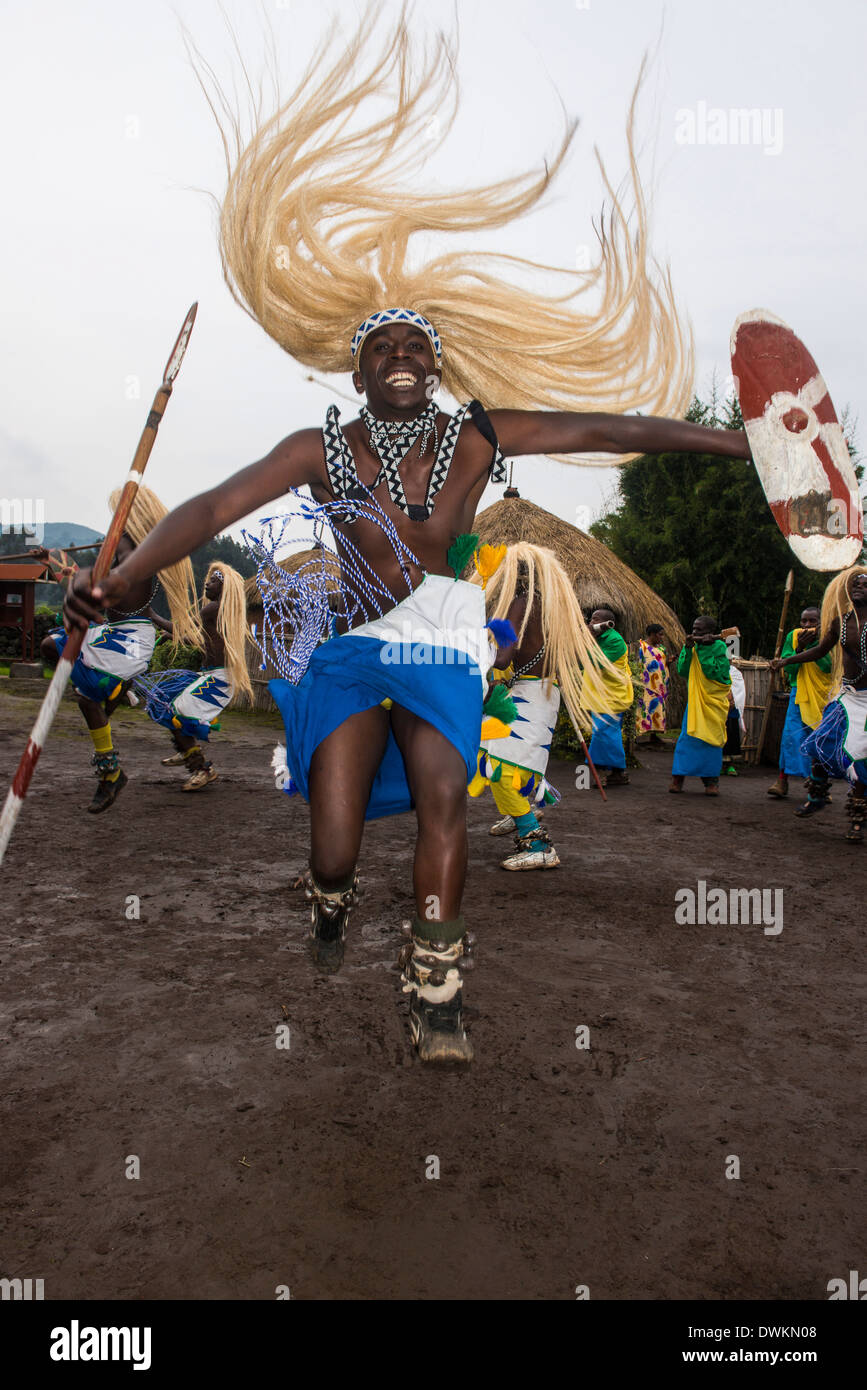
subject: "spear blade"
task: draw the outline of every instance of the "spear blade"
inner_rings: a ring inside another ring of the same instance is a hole
[[[163,376],[163,385],[171,385],[174,381],[180,368],[191,334],[198,308],[198,302],[194,302],[190,309],[166,364]]]

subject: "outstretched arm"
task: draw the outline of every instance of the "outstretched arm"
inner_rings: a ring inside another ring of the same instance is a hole
[[[161,631],[173,637],[173,625],[170,621],[165,619],[160,615],[150,606],[146,611],[145,616]]]
[[[609,453],[614,454],[682,452],[713,454],[734,458],[749,459],[751,455],[745,432],[740,430],[716,429],[679,420],[648,416],[589,413],[494,410],[489,413],[502,451],[507,457],[529,454]]]
[[[91,587],[91,569],[80,570],[68,588],[63,613],[69,626],[86,627],[88,621],[101,619],[102,609],[118,602],[132,585],[181,560],[230,525],[291,489],[325,479],[324,450],[321,431],[313,428],[290,435],[262,459],[237,472],[226,481],[179,506],[165,517],[135,550],[98,585]]]
[[[828,654],[838,643],[840,635],[839,621],[835,618],[830,625],[827,633],[818,644],[799,653],[782,659],[773,659],[769,664],[771,669],[776,671],[783,667],[803,664],[807,662],[816,661]]]

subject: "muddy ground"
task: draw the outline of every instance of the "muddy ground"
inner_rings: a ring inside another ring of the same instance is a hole
[[[46,1299],[273,1299],[279,1285],[299,1299],[572,1299],[583,1284],[593,1299],[827,1299],[827,1282],[863,1265],[864,1192],[862,915],[867,852],[844,843],[842,792],[818,821],[804,823],[765,796],[766,769],[725,780],[715,802],[694,782],[679,799],[666,794],[670,752],[646,753],[630,787],[600,796],[575,788],[572,766],[552,767],[564,800],[548,821],[563,862],[559,871],[514,875],[497,867],[505,842],[487,835],[496,813],[488,796],[469,807],[471,861],[465,907],[480,944],[465,991],[477,1059],[468,1071],[425,1069],[411,1053],[395,961],[409,904],[413,822],[409,816],[369,826],[360,865],[365,892],[351,926],[346,965],[338,977],[317,977],[306,956],[307,906],[288,884],[306,860],[306,806],[274,791],[268,774],[277,721],[230,716],[212,745],[220,780],[197,796],[181,794],[182,773],[159,766],[168,738],[134,711],[115,716],[116,739],[132,781],[108,815],[88,817],[90,744],[76,706],[64,704],[2,870],[2,1079],[0,1276],[44,1278]],[[762,925],[677,925],[674,893],[701,880],[710,886],[784,889],[783,931],[766,935]],[[0,770],[5,790],[37,705],[1,694]],[[589,1048],[575,1047],[579,1026],[589,1027]]]

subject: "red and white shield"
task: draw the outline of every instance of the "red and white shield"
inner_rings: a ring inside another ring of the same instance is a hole
[[[798,559],[810,569],[835,572],[856,563],[863,547],[863,511],[857,480],[837,415],[824,381],[811,354],[787,325],[766,310],[756,309],[738,316],[731,334],[732,367],[747,437],[759,477],[776,521]]]

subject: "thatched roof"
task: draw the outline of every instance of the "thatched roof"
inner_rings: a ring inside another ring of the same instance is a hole
[[[288,573],[294,573],[304,566],[315,562],[317,569],[324,553],[326,570],[330,577],[328,585],[329,591],[336,591],[340,586],[340,573],[339,566],[333,556],[323,551],[322,547],[315,546],[310,549],[293,554],[278,563],[280,568]],[[262,608],[263,600],[255,575],[245,581],[245,596],[248,609]]]
[[[600,541],[529,501],[511,496],[496,503],[475,517],[473,529],[479,533],[481,543],[512,544],[522,541],[553,550],[571,579],[582,608],[587,612],[598,607],[610,607],[618,613],[618,628],[627,642],[636,642],[649,622],[659,623],[664,630],[666,650],[676,653],[682,645],[686,634],[675,613],[640,579]]]

